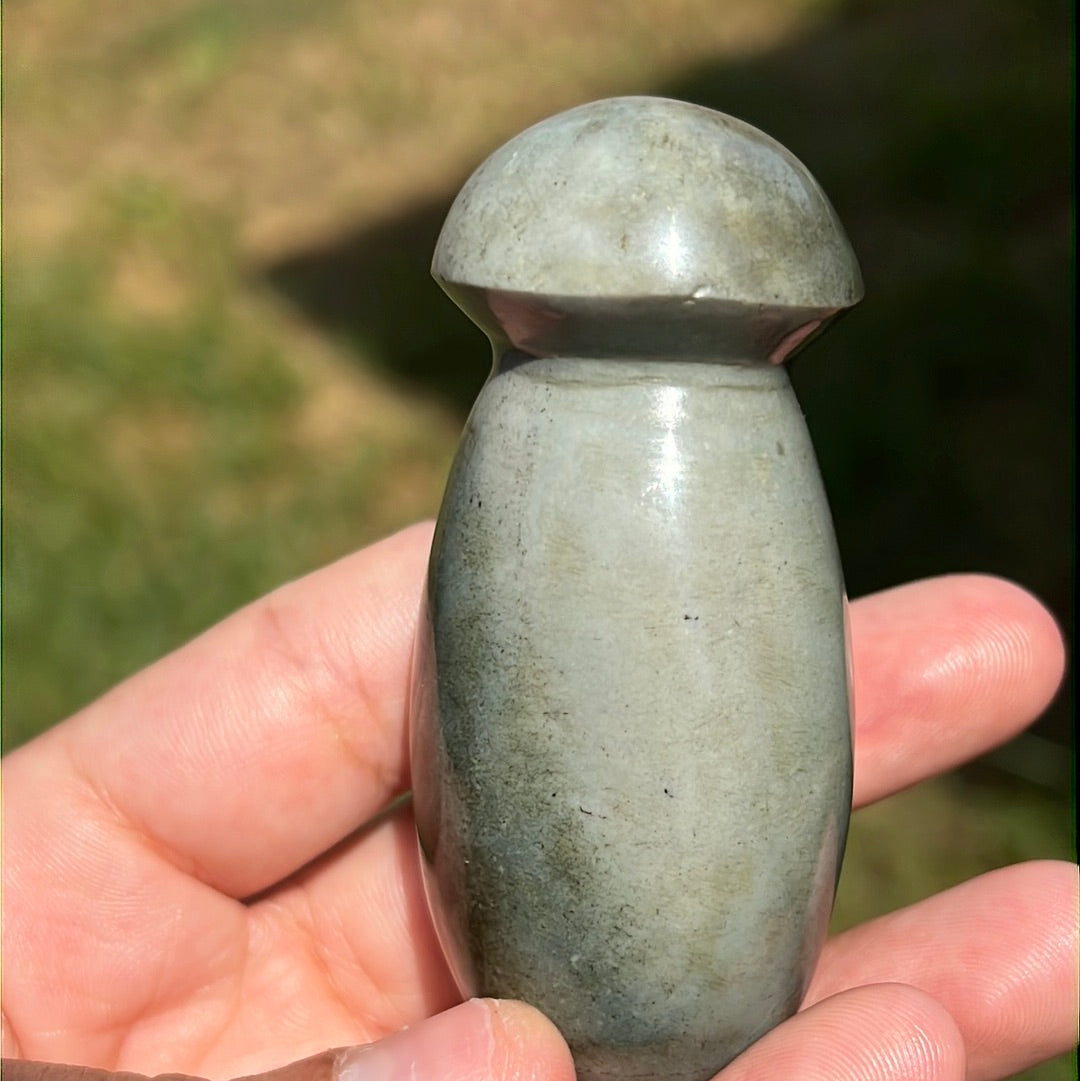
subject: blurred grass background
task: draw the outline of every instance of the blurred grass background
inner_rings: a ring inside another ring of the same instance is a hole
[[[605,94],[661,93],[730,111],[774,134],[808,164],[835,202],[865,269],[867,300],[796,363],[793,374],[820,454],[853,596],[920,575],[971,569],[1003,574],[1038,592],[1072,634],[1072,7],[1064,1],[612,0],[604,5],[496,0],[325,0],[50,1],[8,0],[4,13],[3,717],[9,749],[254,596],[436,509],[459,427],[488,366],[487,346],[426,277],[441,218],[463,179],[498,143],[544,115]],[[1006,862],[1073,854],[1071,684],[1033,734],[970,768],[860,813],[854,826],[834,922],[844,927]],[[1064,1058],[1024,1075],[1046,1081],[1075,1076]]]

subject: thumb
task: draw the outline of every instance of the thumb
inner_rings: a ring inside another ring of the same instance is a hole
[[[535,1009],[518,1002],[476,999],[424,1020],[369,1045],[333,1049],[276,1069],[236,1079],[242,1081],[479,1081],[574,1081],[574,1068],[568,1048],[555,1026]],[[149,1081],[143,1075],[48,1063],[4,1059],[4,1081]],[[202,1081],[183,1074],[163,1074],[154,1081]]]
[[[292,1067],[274,1073],[265,1081],[443,1081],[573,1081],[575,1074],[570,1052],[555,1026],[538,1011],[522,1003],[477,998],[369,1045],[336,1051],[333,1070],[317,1076],[291,1073]]]

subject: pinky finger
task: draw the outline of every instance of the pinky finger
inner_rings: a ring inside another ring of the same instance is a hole
[[[762,1078],[787,1077],[808,1081],[964,1081],[966,1070],[963,1038],[949,1014],[929,994],[901,984],[880,984],[861,987],[834,995],[801,1012],[766,1035],[721,1072],[714,1081],[757,1081]]]

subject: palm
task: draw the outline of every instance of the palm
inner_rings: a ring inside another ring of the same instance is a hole
[[[72,721],[10,757],[6,783],[6,1034],[24,1056],[153,1071],[169,1069],[224,1077],[275,1065],[335,1045],[366,1042],[449,1006],[456,997],[428,923],[407,808],[365,826],[407,783],[404,723],[412,622],[429,532],[420,526],[269,597],[106,696]],[[868,802],[963,759],[1023,726],[1045,703],[1061,675],[1061,642],[1049,618],[1017,590],[983,578],[931,582],[860,602],[854,613],[858,716],[856,802]],[[809,1001],[864,984],[893,980],[923,988],[943,1004],[961,1028],[974,1077],[998,1074],[1055,1049],[1045,1021],[1048,980],[1069,1026],[1072,870],[1058,865],[1034,865],[1000,873],[836,939],[826,952]],[[1004,989],[993,1001],[973,987],[981,979]],[[956,965],[957,957],[978,958],[977,979]],[[1039,1032],[1029,1022],[1036,1009],[1044,1015]]]
[[[116,881],[118,889],[138,885],[125,908],[138,915],[138,930],[117,914],[110,930],[101,895],[90,889],[78,907],[85,920],[72,936],[86,944],[77,955],[66,942],[55,961],[70,995],[73,975],[86,988],[65,1011],[65,1032],[31,1040],[34,1017],[9,1010],[24,1053],[81,1061],[88,1058],[116,1068],[169,1069],[212,1075],[230,1075],[332,1046],[371,1040],[451,1004],[454,995],[430,934],[414,879],[401,871],[412,854],[408,813],[377,826],[247,905],[144,852],[133,847],[129,873]],[[42,1014],[47,1025],[56,1025],[56,1000]],[[119,953],[115,944],[127,941],[136,949]]]

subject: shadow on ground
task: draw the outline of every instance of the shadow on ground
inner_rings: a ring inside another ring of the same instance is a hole
[[[765,55],[703,66],[662,87],[626,87],[694,101],[740,116],[774,135],[808,164],[837,206],[864,268],[868,299],[796,362],[794,375],[830,491],[851,592],[857,595],[914,577],[956,570],[990,571],[1016,579],[1048,600],[1071,636],[1072,411],[1071,336],[1071,7],[1060,0],[1005,3],[969,0],[951,3],[849,3],[810,34]],[[459,183],[444,195],[322,249],[298,252],[260,273],[325,330],[363,346],[395,378],[442,397],[464,415],[489,367],[487,344],[431,282],[427,270],[438,229]],[[1042,731],[1065,743],[1072,737],[1068,692],[1042,723]]]

